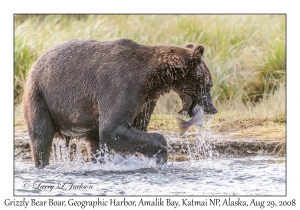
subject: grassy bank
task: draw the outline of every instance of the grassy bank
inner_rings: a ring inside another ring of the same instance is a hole
[[[272,135],[276,133],[280,133],[280,140],[285,133],[285,97],[286,55],[285,37],[286,29],[286,17],[282,15],[15,15],[14,66],[14,95],[16,108],[15,115],[16,126],[24,126],[20,105],[27,73],[39,56],[51,47],[65,40],[77,39],[113,40],[121,38],[129,38],[142,44],[153,45],[177,45],[182,46],[188,43],[201,43],[206,47],[205,54],[205,61],[210,70],[213,80],[212,95],[219,112],[211,122],[211,129],[220,132],[233,132],[241,129],[245,132],[236,134],[248,136],[256,132],[260,136]],[[158,127],[168,130],[176,129],[175,114],[169,115],[181,109],[181,100],[173,92],[162,97],[158,103],[151,121],[150,127],[154,130]],[[267,134],[266,130],[273,130],[271,135]]]
[[[285,79],[286,70],[285,33],[285,15],[280,15],[15,15],[15,104],[20,103],[27,72],[39,56],[49,48],[65,40],[76,39],[114,40],[121,38],[129,38],[143,44],[156,45],[177,45],[182,46],[188,43],[202,43],[206,46],[205,60],[211,72],[214,84],[212,92],[215,101],[233,101],[237,99],[257,101],[265,94],[276,90]]]

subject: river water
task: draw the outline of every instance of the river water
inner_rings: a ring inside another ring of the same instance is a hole
[[[125,196],[130,195],[187,195],[285,195],[286,193],[286,166],[285,159],[280,157],[264,156],[258,156],[242,158],[229,158],[209,156],[201,160],[190,159],[182,162],[169,162],[161,166],[156,165],[155,160],[137,156],[124,157],[119,155],[115,155],[108,160],[103,165],[86,162],[78,155],[72,162],[67,159],[63,162],[57,161],[57,157],[52,157],[50,165],[41,170],[36,169],[32,163],[27,163],[20,160],[15,161],[14,185],[15,195],[80,195],[84,196],[91,195],[97,196],[104,195],[108,196],[119,195]]]

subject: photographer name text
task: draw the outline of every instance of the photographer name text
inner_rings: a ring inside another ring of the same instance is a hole
[[[55,185],[45,184],[41,182],[24,182],[21,186],[25,189],[33,189],[47,191],[52,192],[53,189],[66,190],[64,191],[79,190],[88,190],[93,189],[93,186],[91,185],[87,185],[82,183],[66,182],[60,182]]]

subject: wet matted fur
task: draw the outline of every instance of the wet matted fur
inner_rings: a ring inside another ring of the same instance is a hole
[[[58,45],[45,52],[35,63],[28,76],[23,99],[24,113],[31,142],[33,156],[36,168],[42,168],[49,164],[49,159],[52,142],[54,135],[60,135],[68,139],[72,137],[85,137],[90,143],[92,153],[96,154],[100,144],[104,144],[118,152],[139,152],[148,157],[156,156],[159,162],[165,162],[167,158],[166,139],[159,133],[147,133],[132,126],[134,122],[148,103],[155,101],[162,95],[171,90],[182,91],[194,100],[198,100],[205,83],[202,77],[197,76],[197,67],[201,62],[204,49],[202,45],[197,45],[189,48],[172,46],[150,46],[142,45],[128,39],[120,39],[121,40],[103,42],[97,41],[71,40]]]

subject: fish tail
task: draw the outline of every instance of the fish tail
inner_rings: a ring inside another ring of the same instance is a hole
[[[186,121],[182,119],[178,118],[177,117],[177,122],[179,129],[180,133],[180,137],[181,136],[186,132],[189,127],[189,123]]]

